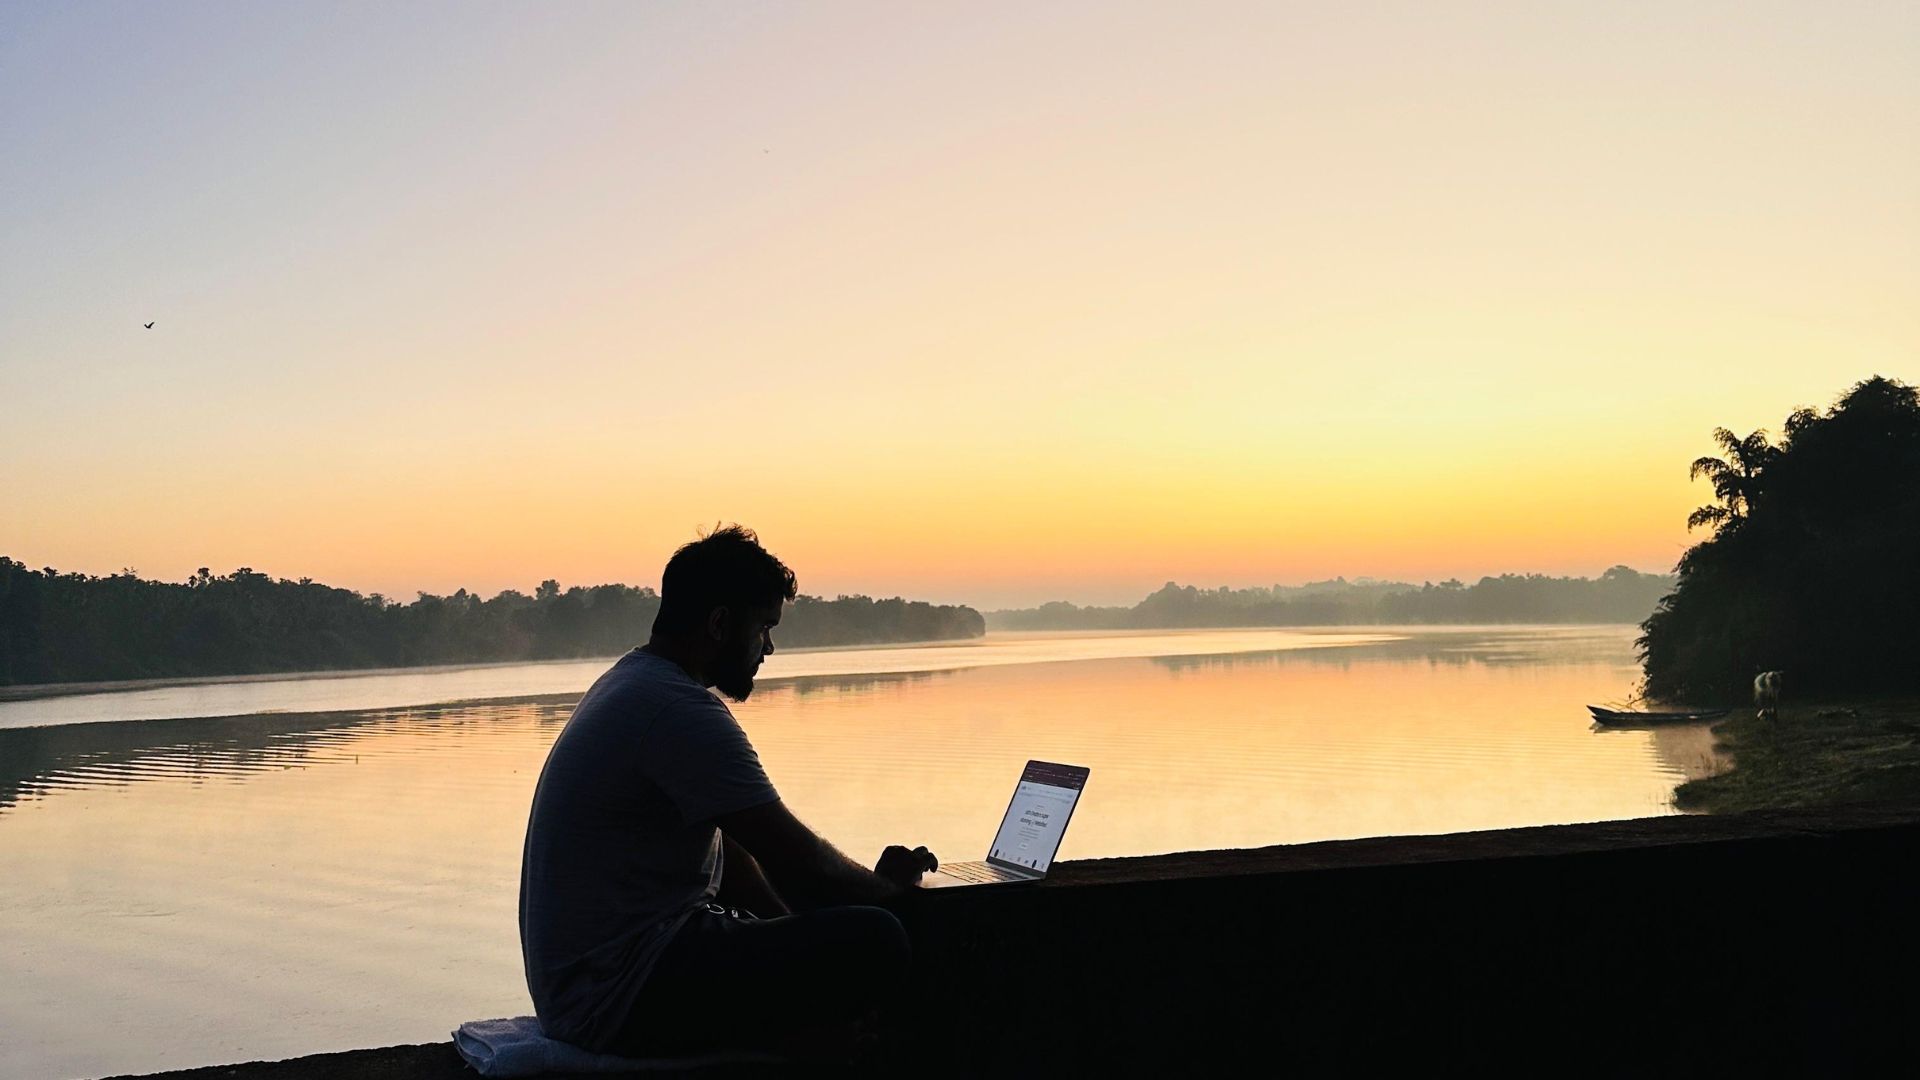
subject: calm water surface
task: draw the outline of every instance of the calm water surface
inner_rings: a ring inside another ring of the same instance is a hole
[[[70,688],[0,688],[0,729],[83,723],[393,708],[397,706],[580,694],[614,659],[599,659],[243,677],[230,680],[157,680],[96,692],[70,692]],[[1234,653],[1332,647],[1386,640],[1392,636],[1372,627],[1365,631],[1320,631],[1262,630],[996,634],[968,641],[854,649],[781,650],[765,663],[760,682],[819,675],[923,672],[1028,663],[1109,658]]]
[[[570,700],[412,705],[423,692],[441,699],[581,692],[605,662],[248,683],[3,703],[0,735],[0,1076],[79,1078],[442,1039],[463,1019],[528,1013],[515,929],[519,850],[534,781]],[[1589,727],[1583,705],[1622,697],[1635,677],[1631,626],[1334,632],[1234,631],[1121,635],[994,635],[976,645],[775,654],[752,701],[734,707],[789,805],[851,855],[869,864],[886,842],[925,843],[947,859],[980,858],[1023,762],[1033,756],[1089,765],[1093,773],[1060,855],[1066,859],[1670,814],[1673,785],[1712,767],[1709,735],[1697,728],[1609,732]],[[290,710],[272,715],[128,721],[145,714],[178,716],[180,689],[221,712]],[[395,700],[369,703],[387,678]]]

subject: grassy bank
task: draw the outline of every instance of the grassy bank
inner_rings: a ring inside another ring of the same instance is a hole
[[[1763,721],[1746,711],[1712,729],[1723,748],[1733,755],[1733,769],[1718,775],[1689,781],[1676,788],[1675,803],[1683,809],[1718,813],[1767,808],[1812,806],[1861,801],[1920,798],[1920,699],[1909,698],[1796,705],[1782,709],[1778,720]]]

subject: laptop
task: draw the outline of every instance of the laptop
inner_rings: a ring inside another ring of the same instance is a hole
[[[933,888],[1037,882],[1045,878],[1089,773],[1088,768],[1040,761],[1028,761],[1005,814],[984,861],[941,865],[938,871],[921,876],[919,886]]]

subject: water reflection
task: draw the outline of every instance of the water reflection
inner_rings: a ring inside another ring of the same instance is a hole
[[[1651,733],[1651,743],[1660,760],[1669,768],[1689,780],[1720,774],[1732,766],[1731,757],[1722,747],[1713,731],[1714,723],[1664,725]]]
[[[229,681],[179,680],[63,688],[0,687],[0,729],[131,720],[363,710],[458,701],[510,701],[538,694],[581,693],[612,660],[602,659],[246,677]],[[993,633],[970,641],[848,649],[780,650],[762,668],[762,680],[940,671],[1047,662],[1248,650],[1333,648],[1381,638],[1371,627],[1205,631],[1157,631]]]
[[[161,779],[240,782],[251,773],[307,767],[357,759],[357,744],[398,730],[510,724],[529,719],[542,727],[557,727],[569,716],[579,694],[541,695],[520,701],[473,703],[355,712],[178,719],[0,729],[0,815],[16,804],[61,788],[108,787]],[[770,683],[758,694],[787,693],[803,700],[831,694],[860,694],[925,685],[950,677],[954,673],[925,671],[852,675],[816,675]]]
[[[1396,637],[1329,650],[1275,650],[1223,652],[1153,657],[1151,662],[1172,672],[1303,666],[1350,670],[1357,666],[1387,663],[1423,663],[1433,666],[1536,666],[1542,664],[1592,664],[1629,670],[1634,668],[1631,654],[1623,650],[1622,629],[1614,626],[1558,628],[1426,628],[1388,627],[1382,629]]]
[[[563,723],[577,698],[569,696],[560,701],[530,701],[519,705],[453,706],[346,713],[208,718],[0,729],[0,814],[21,801],[39,798],[56,789],[121,786],[146,781],[179,780],[196,785],[212,781],[242,782],[250,774],[355,760],[354,743],[405,727],[471,726],[534,717],[539,724]]]
[[[857,693],[914,686],[923,686],[950,679],[957,673],[953,670],[939,671],[919,671],[842,675],[814,675],[762,682],[756,692],[763,698],[769,693],[791,692],[803,698],[824,693]]]
[[[0,812],[55,789],[112,786],[169,779],[200,783],[215,780],[241,781],[251,773],[315,766],[355,758],[354,743],[404,728],[498,724],[530,717],[543,728],[563,723],[578,694],[550,694],[513,702],[474,703],[367,711],[143,721],[0,729]],[[1631,673],[1619,627],[1426,630],[1404,637],[1338,648],[1206,653],[1145,658],[1146,663],[1175,677],[1310,669],[1349,673],[1358,668],[1384,670],[1411,665],[1456,669],[1578,664]],[[974,713],[1007,707],[993,682],[1031,683],[1031,674],[1004,675],[961,670],[809,675],[764,682],[742,714],[777,718],[828,699],[887,697],[947,684],[966,674],[975,677],[961,698]],[[1594,732],[1650,744],[1672,770],[1692,776],[1724,767],[1702,725],[1686,725],[1637,733],[1595,728]],[[1133,678],[1118,674],[1134,666],[1128,663],[1101,672],[1092,661],[1080,661],[1080,680],[1097,683],[1096,699],[1107,697]],[[1030,685],[1020,692],[1030,701],[1046,701],[1050,695]],[[1042,714],[1035,718],[1036,730],[1050,730],[1056,721]],[[1352,703],[1329,702],[1329,712],[1351,711]],[[782,737],[777,727],[758,736]]]

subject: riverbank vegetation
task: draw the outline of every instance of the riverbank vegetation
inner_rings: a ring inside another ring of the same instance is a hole
[[[1727,811],[1920,796],[1920,596],[1920,394],[1907,385],[1877,376],[1854,385],[1824,414],[1804,407],[1787,416],[1777,443],[1763,430],[1741,437],[1723,428],[1713,434],[1725,456],[1698,458],[1689,471],[1712,482],[1716,501],[1693,511],[1688,525],[1710,529],[1710,536],[1682,556],[1677,585],[1641,627],[1646,696],[1664,702],[1745,704],[1757,671],[1781,671],[1785,688],[1778,719],[1763,719],[1745,708],[1713,731],[1734,762],[1732,770],[1678,787],[1674,801],[1684,809]]]
[[[243,674],[609,656],[646,641],[660,601],[655,590],[615,584],[566,588],[548,579],[530,595],[509,589],[487,600],[463,590],[446,597],[423,593],[407,604],[302,580],[275,579],[246,567],[218,577],[203,568],[184,584],[146,580],[131,571],[104,577],[40,570],[0,556],[0,685]],[[898,643],[978,637],[985,632],[984,618],[972,608],[853,595],[828,600],[801,595],[785,617],[778,635],[781,644],[796,647]]]
[[[1712,534],[1683,555],[1675,587],[1644,623],[1639,643],[1649,699],[1696,704],[1744,702],[1757,672],[1782,671],[1789,700],[1837,700],[1859,696],[1920,692],[1920,507],[1920,397],[1912,387],[1877,376],[1855,385],[1825,414],[1804,407],[1787,416],[1778,444],[1763,430],[1739,437],[1722,428],[1714,433],[1726,456],[1697,459],[1690,472],[1711,481],[1716,501],[1693,512],[1688,524],[1710,529]]]
[[[1674,584],[1673,576],[1639,572],[1617,565],[1594,579],[1506,574],[1467,585],[1457,580],[1422,584],[1338,579],[1291,587],[1205,590],[1170,582],[1132,607],[1082,607],[1059,601],[1031,609],[992,611],[986,616],[989,627],[1006,630],[1071,630],[1353,625],[1357,624],[1640,623]]]

